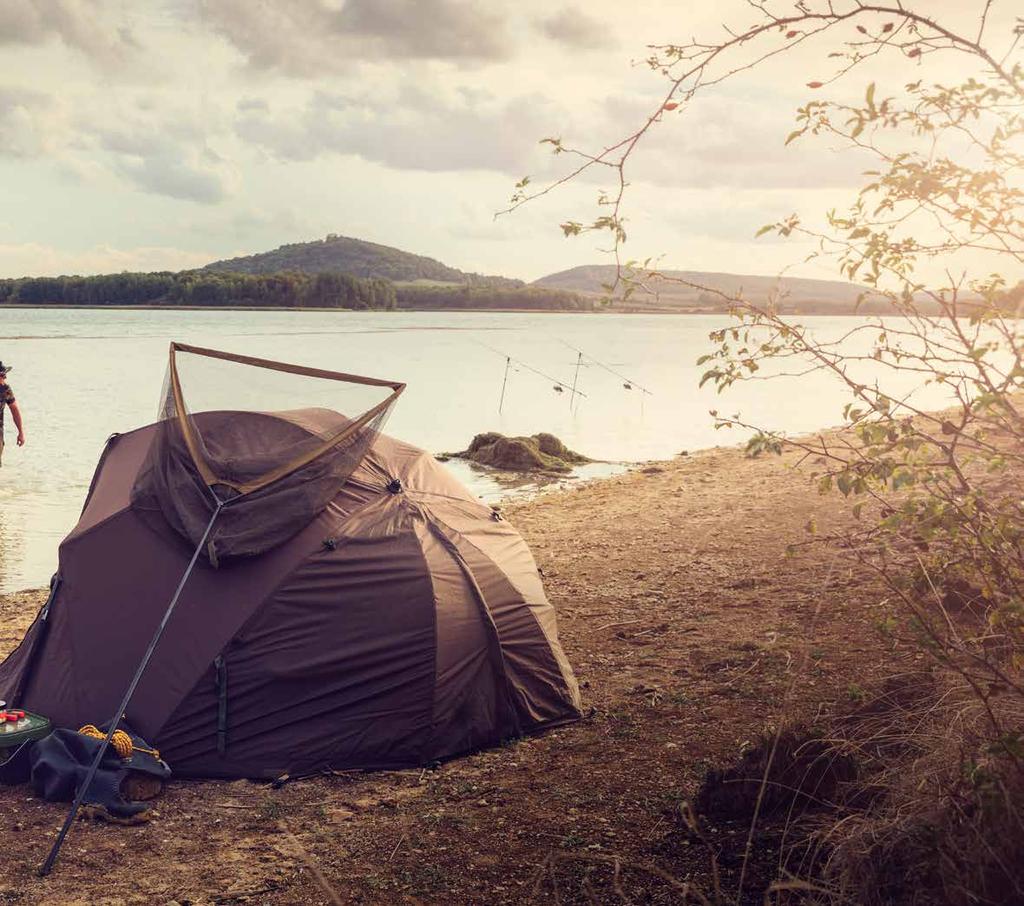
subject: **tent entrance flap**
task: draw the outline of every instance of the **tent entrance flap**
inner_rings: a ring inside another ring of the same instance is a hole
[[[131,499],[139,509],[161,519],[192,545],[198,540],[216,503],[233,503],[223,515],[204,556],[213,566],[230,557],[257,555],[285,540],[305,525],[323,509],[373,445],[405,384],[172,342],[158,424],[148,457],[135,482]]]

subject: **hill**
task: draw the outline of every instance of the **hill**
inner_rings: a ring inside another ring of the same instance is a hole
[[[825,314],[851,314],[864,288],[849,282],[788,277],[776,277],[679,270],[665,270],[661,272],[667,279],[650,281],[651,292],[637,290],[623,306],[623,310],[707,312],[723,311],[726,307],[725,302],[713,293],[670,281],[680,280],[732,294],[742,290],[744,297],[755,303],[762,303],[781,289],[784,297],[780,305],[781,310]],[[548,275],[534,282],[533,286],[590,294],[594,296],[602,295],[607,291],[602,287],[615,281],[616,270],[614,265],[585,265]],[[872,306],[868,303],[860,308],[862,313],[870,313]]]
[[[260,275],[283,272],[296,272],[308,274],[329,273],[342,273],[362,278],[381,278],[396,282],[428,281],[435,283],[480,286],[508,289],[524,286],[523,281],[497,276],[490,276],[464,272],[434,259],[360,239],[330,234],[325,239],[283,245],[272,251],[213,262],[202,270]]]

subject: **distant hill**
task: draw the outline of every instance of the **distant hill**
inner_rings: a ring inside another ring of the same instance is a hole
[[[711,312],[724,310],[726,303],[713,293],[671,282],[674,278],[733,295],[741,290],[745,298],[754,303],[762,303],[781,290],[785,295],[780,304],[780,310],[827,314],[848,314],[853,312],[858,297],[865,288],[849,282],[787,277],[775,277],[675,270],[662,270],[666,280],[654,280],[649,284],[653,292],[636,291],[622,307],[629,310]],[[534,282],[533,286],[597,295],[605,295],[604,285],[615,281],[616,270],[614,265],[584,265],[549,275]],[[875,307],[869,302],[860,308],[862,313],[869,313]]]
[[[397,283],[418,281],[509,289],[524,286],[523,281],[502,277],[468,273],[446,265],[434,259],[363,240],[331,234],[324,239],[284,245],[272,251],[218,261],[205,266],[202,270],[260,275],[291,271],[309,274],[326,273],[342,273],[362,278],[383,278]]]

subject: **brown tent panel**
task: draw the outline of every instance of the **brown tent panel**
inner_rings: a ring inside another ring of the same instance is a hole
[[[214,563],[200,560],[128,709],[127,721],[155,745],[181,775],[268,778],[333,769],[402,767],[429,763],[578,718],[580,705],[577,684],[556,636],[555,617],[526,544],[514,529],[475,498],[427,453],[381,434],[325,508],[286,539],[260,554]],[[74,727],[109,720],[191,555],[191,544],[133,490],[161,429],[154,424],[109,441],[79,523],[60,546],[58,588],[18,649],[0,667],[0,697],[50,716],[57,726]],[[252,433],[307,431],[313,437],[332,436],[344,420],[335,412],[317,409],[283,413],[214,412],[195,415],[207,444]]]

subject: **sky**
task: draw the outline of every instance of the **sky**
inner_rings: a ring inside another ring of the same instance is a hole
[[[593,216],[595,195],[613,182],[591,176],[497,219],[523,175],[540,185],[564,172],[566,156],[554,157],[539,140],[552,136],[592,150],[634,130],[661,101],[665,80],[643,64],[649,44],[723,34],[721,24],[748,25],[754,18],[746,0],[715,3],[588,0],[0,0],[0,276],[178,269],[335,233],[392,245],[465,270],[531,279],[576,265],[606,262],[607,239],[563,239],[558,223]],[[818,44],[723,84],[661,122],[635,154],[626,206],[629,257],[659,259],[664,266],[743,273],[835,276],[832,265],[803,262],[807,247],[753,235],[761,225],[797,210],[814,216],[851,198],[865,163],[823,141],[783,146],[797,107],[813,94],[805,83],[828,73],[828,44]],[[963,0],[928,0],[926,9],[954,17],[974,15]],[[859,97],[867,75],[844,88]]]

